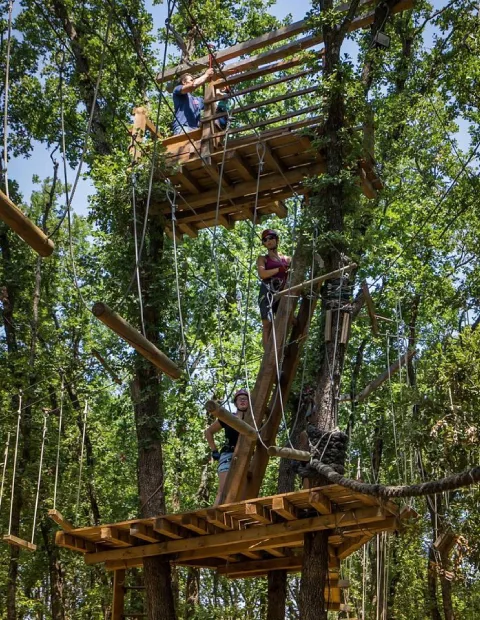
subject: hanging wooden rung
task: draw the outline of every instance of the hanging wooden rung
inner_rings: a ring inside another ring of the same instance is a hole
[[[325,342],[330,342],[332,338],[332,311],[330,310],[326,310],[325,315],[325,325],[324,338]]]
[[[48,516],[56,523],[60,526],[63,531],[68,532],[73,530],[74,526],[66,519],[63,516],[58,510],[54,509],[50,509],[48,512]]]
[[[252,441],[256,441],[257,437],[257,431],[251,426],[234,415],[215,401],[209,400],[206,404],[206,408],[209,413],[234,429]]]
[[[163,372],[168,375],[173,379],[177,379],[181,376],[182,372],[179,367],[146,338],[119,315],[102,302],[96,302],[91,310],[94,315],[122,338],[139,353]]]
[[[10,534],[5,536],[4,534],[3,539],[7,544],[31,551],[36,551],[37,547],[34,543],[29,542],[16,536]]]
[[[41,256],[46,257],[51,255],[54,249],[54,244],[52,240],[48,238],[46,234],[29,219],[24,214],[0,189],[0,219],[6,224]]]
[[[369,291],[366,281],[363,281],[361,286],[364,296],[368,314],[370,318],[373,335],[377,336],[379,332],[378,329],[378,324],[377,317],[375,313],[375,306],[372,298]]]
[[[328,280],[340,277],[345,273],[349,272],[357,267],[357,263],[351,263],[345,267],[323,275],[317,277],[306,281],[298,285],[282,290],[275,294],[275,299],[289,294],[302,291],[302,289],[316,285]]]
[[[274,457],[285,458],[302,461],[308,462],[311,458],[311,454],[306,451],[298,450],[291,448],[272,446],[270,446],[267,450],[268,455]]]
[[[350,323],[350,316],[348,313],[344,313],[343,317],[341,334],[340,341],[341,344],[347,344],[348,340],[348,335]]]

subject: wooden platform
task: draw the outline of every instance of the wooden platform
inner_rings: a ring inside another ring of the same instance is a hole
[[[131,520],[102,526],[78,528],[67,532],[59,531],[56,537],[56,545],[82,553],[87,564],[104,563],[109,571],[142,565],[144,557],[166,555],[174,564],[215,569],[221,574],[231,578],[255,577],[264,575],[273,570],[301,571],[303,536],[306,532],[329,530],[332,588],[338,580],[339,563],[364,544],[378,532],[399,530],[403,521],[411,516],[408,511],[401,514],[394,502],[382,503],[369,496],[352,492],[336,485],[251,500],[183,513],[170,514],[156,518]]]

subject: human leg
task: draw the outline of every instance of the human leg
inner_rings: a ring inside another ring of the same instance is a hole
[[[214,505],[218,505],[221,501],[222,496],[225,483],[230,466],[231,461],[233,453],[229,452],[221,452],[218,468],[219,483],[218,492],[215,501]]]

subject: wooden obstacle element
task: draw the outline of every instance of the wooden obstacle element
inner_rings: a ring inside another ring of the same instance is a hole
[[[375,313],[375,306],[372,298],[370,294],[368,286],[366,281],[363,281],[361,286],[364,297],[367,310],[371,323],[372,331],[375,337],[379,334],[378,328],[378,324],[377,317]]]
[[[8,226],[42,257],[47,257],[51,255],[54,249],[54,244],[52,240],[48,238],[46,234],[30,220],[24,214],[0,189],[0,219]]]
[[[406,353],[398,360],[365,387],[364,390],[354,397],[354,402],[361,402],[367,399],[371,394],[394,374],[403,366],[407,364],[412,359],[416,353],[416,350],[411,350]],[[351,396],[346,394],[341,396],[340,401],[343,402],[347,402],[351,400]]]
[[[36,551],[37,547],[34,543],[30,542],[18,537],[11,534],[3,535],[3,541],[12,546],[15,546],[32,552]]]
[[[99,352],[94,348],[92,348],[91,353],[100,363],[105,369],[114,382],[118,385],[121,385],[122,383],[121,379],[117,376],[115,372],[112,368]]]
[[[270,446],[267,450],[267,455],[271,456],[309,462],[311,458],[311,454],[309,452],[285,447]]]
[[[274,295],[275,299],[301,291],[308,292],[308,288],[322,283],[328,280],[340,277],[357,267],[357,263],[351,263],[343,268],[328,273],[306,281],[298,285],[287,288],[280,291]]]
[[[400,529],[403,519],[398,508],[393,502],[383,502],[336,485],[316,488],[180,513],[103,525],[76,528],[68,532],[58,531],[56,537],[57,545],[82,553],[87,564],[106,563],[107,568],[116,569],[142,565],[145,557],[163,555],[175,564],[201,566],[225,571],[231,561],[242,562],[235,574],[263,571],[270,572],[272,558],[283,559],[285,569],[294,562],[290,556],[301,553],[304,533],[321,530],[328,530],[332,558],[340,553],[347,558],[346,548],[353,549],[359,538],[371,537],[379,531]],[[152,534],[144,539],[132,536],[132,530],[141,531]],[[280,569],[283,561],[278,561],[274,565]],[[221,558],[228,555],[230,560]],[[253,552],[255,559],[249,557]]]
[[[446,556],[450,553],[453,548],[459,541],[460,537],[456,535],[450,528],[443,532],[435,539],[433,546],[441,555]]]
[[[66,519],[63,516],[58,510],[54,509],[50,509],[48,512],[48,517],[52,519],[56,523],[58,524],[63,531],[68,532],[72,531],[75,527]]]
[[[227,424],[238,432],[252,441],[256,441],[257,437],[258,437],[257,432],[254,428],[243,420],[240,419],[215,401],[211,400],[206,403],[206,408],[209,413],[220,420]]]
[[[322,72],[323,50],[308,51],[324,41],[321,32],[312,32],[309,20],[302,20],[214,53],[214,79],[205,86],[205,108],[200,127],[190,132],[163,138],[162,143],[165,150],[162,164],[167,166],[166,174],[178,192],[175,216],[177,234],[195,237],[199,229],[220,225],[230,228],[239,220],[254,219],[258,223],[263,216],[274,214],[285,218],[286,209],[274,207],[288,198],[305,192],[305,179],[325,172],[325,150],[318,147],[318,138],[322,136],[322,107],[318,100],[315,75]],[[365,131],[365,151],[358,164],[351,169],[367,198],[375,198],[383,186],[378,176],[372,151],[373,143],[371,132]],[[162,79],[173,80],[186,73],[203,72],[209,65],[212,56],[204,56],[190,64],[166,70]],[[224,87],[231,89],[230,100],[235,103],[230,112],[231,123],[227,131],[219,131],[214,122],[223,115],[216,112],[217,102],[225,98]],[[163,137],[145,113],[145,107],[136,108],[133,134],[143,136],[147,130],[156,139]],[[374,0],[361,0],[358,9],[359,15],[350,23],[350,32],[373,24],[375,12],[369,9]],[[151,212],[166,218],[166,233],[172,235],[171,204],[166,200],[151,202]],[[391,12],[396,13],[412,8],[414,0],[403,0],[392,7]],[[268,89],[285,84],[284,93],[268,97]],[[337,8],[340,13],[349,9],[346,3]],[[373,123],[368,118],[365,123],[371,130]],[[287,41],[271,50],[272,43],[280,43]],[[158,170],[159,180],[164,173]],[[242,99],[247,94],[248,102]]]
[[[163,372],[168,375],[173,379],[177,379],[181,376],[182,372],[179,367],[146,338],[119,315],[108,307],[105,303],[98,302],[93,305],[92,312],[95,316],[122,338],[139,353],[147,359]]]

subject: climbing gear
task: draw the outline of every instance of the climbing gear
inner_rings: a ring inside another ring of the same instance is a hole
[[[216,461],[219,461],[220,459],[220,452],[217,450],[213,450],[211,454],[212,459]]]
[[[246,389],[242,388],[241,387],[235,394],[233,398],[233,403],[236,404],[236,400],[239,396],[243,395],[248,397],[246,398],[250,398],[249,393]]]
[[[262,240],[262,244],[265,241],[268,236],[270,236],[277,239],[278,241],[279,237],[278,233],[276,230],[272,229],[267,229],[263,231],[261,236]]]

